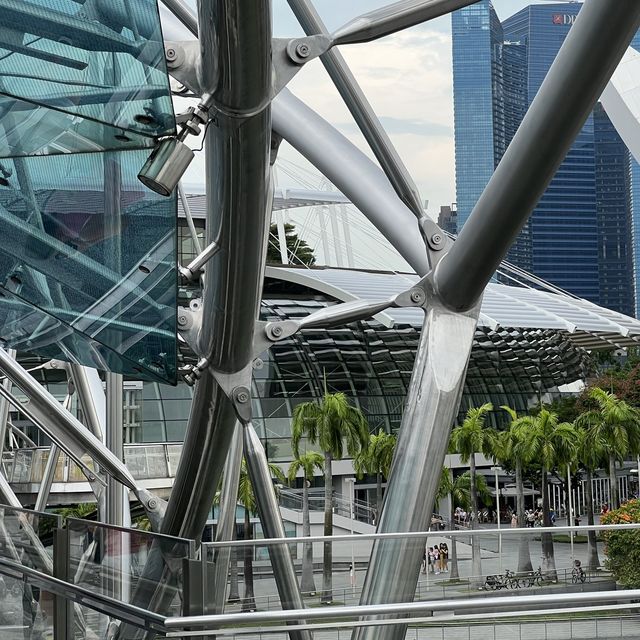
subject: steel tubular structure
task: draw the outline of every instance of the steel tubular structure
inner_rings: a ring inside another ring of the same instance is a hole
[[[86,453],[98,464],[94,481],[111,488],[106,506],[111,520],[126,521],[125,487],[135,492],[148,512],[155,530],[170,535],[199,541],[224,471],[218,542],[231,541],[243,454],[266,538],[284,538],[284,531],[264,450],[252,423],[250,390],[253,359],[272,344],[306,327],[327,327],[369,317],[392,306],[422,308],[424,322],[378,533],[421,532],[428,528],[451,425],[457,412],[476,327],[483,290],[554,175],[640,24],[640,3],[636,0],[587,0],[519,130],[455,244],[447,240],[439,228],[423,214],[419,192],[342,57],[332,47],[369,41],[472,4],[478,0],[404,0],[357,18],[330,34],[308,0],[289,0],[308,37],[285,42],[272,39],[271,0],[198,0],[196,17],[183,0],[161,0],[198,39],[198,43],[176,43],[188,53],[170,72],[201,99],[190,124],[205,124],[206,247],[182,274],[192,280],[204,273],[202,298],[194,314],[198,321],[183,335],[200,360],[192,371],[195,389],[183,451],[170,499],[165,510],[160,501],[138,487],[121,459],[122,421],[122,378],[110,373],[108,388],[109,425],[105,418],[105,400],[97,374],[73,363],[68,369],[88,424],[82,425],[46,391],[4,349],[0,349],[0,370],[6,377],[0,388],[0,452],[4,441],[12,384],[20,388],[30,399],[24,412],[79,464]],[[272,167],[281,138],[287,140],[332,181],[388,239],[422,278],[413,288],[386,301],[339,305],[294,322],[257,323],[272,203]],[[354,627],[353,640],[402,640],[406,629],[404,623],[389,624],[389,615],[421,609],[411,605],[425,542],[419,537],[375,539],[360,604],[348,615],[386,615],[385,624]],[[288,81],[314,57],[320,57],[380,163],[381,169],[285,88]],[[168,548],[155,543],[132,598],[132,605],[166,615],[179,578]],[[304,607],[287,545],[272,545],[270,554],[282,606],[292,612],[266,615],[265,619],[301,620]],[[201,622],[237,622],[234,616],[223,617],[230,547],[216,548],[214,615]],[[0,475],[0,494],[6,504],[19,506],[7,480]],[[119,638],[140,638],[140,631],[126,623],[119,631]],[[311,632],[302,626],[289,632],[292,640],[310,640]],[[104,0],[95,0],[86,10],[119,11]],[[46,553],[36,545],[36,561],[47,564]],[[45,475],[50,483],[54,467],[53,457]],[[170,143],[183,144],[184,131]],[[37,506],[44,508],[46,485]],[[27,535],[38,537],[26,521]]]

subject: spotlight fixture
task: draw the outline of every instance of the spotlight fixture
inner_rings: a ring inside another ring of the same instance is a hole
[[[185,140],[189,135],[199,135],[201,131],[200,127],[208,121],[208,114],[209,106],[205,103],[201,103],[196,107],[192,107],[178,120],[183,119],[182,129],[178,135],[159,140],[138,175],[138,179],[147,187],[160,195],[169,196],[175,189],[194,157],[194,152],[186,145]]]

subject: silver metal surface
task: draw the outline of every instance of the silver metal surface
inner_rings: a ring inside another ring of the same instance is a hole
[[[147,187],[160,195],[169,196],[175,189],[194,157],[194,152],[182,141],[173,137],[160,141],[150,155],[138,175],[139,180]]]
[[[28,404],[18,403],[26,413],[31,413],[39,424],[59,447],[71,454],[80,462],[83,455],[88,454],[110,475],[132,490],[137,491],[135,480],[123,463],[116,457],[70,413],[64,410],[58,401],[14,360],[9,355],[4,349],[0,349],[0,370],[18,387],[24,392],[28,399]]]
[[[203,250],[187,265],[186,269],[194,275],[198,274],[209,260],[217,254],[221,247],[216,241],[213,241]]]
[[[349,44],[367,42],[438,17],[469,5],[474,4],[480,0],[403,0],[362,15],[344,25],[332,34],[333,45]]]
[[[423,216],[423,209],[418,189],[371,106],[350,70],[346,62],[337,49],[332,49],[323,54],[320,59],[385,173],[401,200],[418,217]],[[310,0],[288,0],[290,6],[307,35],[328,33],[325,26]]]
[[[273,480],[269,471],[266,455],[262,444],[251,422],[243,425],[244,452],[247,468],[251,481],[265,538],[285,538],[283,522],[275,492]],[[269,547],[269,555],[281,603],[283,609],[300,609],[304,607],[293,563],[288,545],[282,544]],[[308,631],[297,631],[293,630],[289,632],[290,640],[311,640],[312,636]]]
[[[443,301],[451,308],[465,310],[475,303],[544,192],[593,108],[640,25],[640,3],[633,0],[586,0],[578,16],[509,147],[478,201],[449,253],[440,263],[435,274],[436,287]]]
[[[97,370],[77,364],[70,363],[68,367],[82,411],[85,424],[95,437],[104,442],[106,421],[106,402],[104,389]]]
[[[216,533],[216,542],[233,541],[236,523],[238,493],[243,453],[243,432],[242,427],[238,422],[234,428],[232,438],[224,468]],[[224,610],[224,604],[226,600],[227,586],[227,580],[229,572],[231,549],[224,547],[215,550],[214,560],[215,564],[215,571],[214,584],[215,588],[214,603],[214,611],[221,614]]]
[[[416,217],[408,207],[402,203],[382,170],[377,165],[327,122],[285,88],[273,101],[273,127],[275,132],[284,138],[332,182],[381,232],[419,275],[425,275],[429,269],[429,262]]]
[[[548,606],[563,604],[608,602],[612,600],[631,601],[640,598],[640,589],[608,591],[578,593],[560,593],[524,596],[513,596],[477,598],[462,598],[357,606],[335,606],[293,611],[269,611],[201,616],[167,618],[164,622],[166,628],[171,630],[192,627],[198,629],[214,629],[218,626],[237,624],[245,626],[258,623],[273,623],[302,620],[306,618],[315,620],[332,619],[359,618],[365,616],[383,616],[387,618],[403,614],[415,614],[444,611],[461,611],[478,608],[480,604],[486,611],[525,608],[533,605]]]
[[[179,182],[177,187],[179,196],[191,236],[193,242],[196,254],[200,254],[202,252],[202,248],[191,212],[190,206],[183,187],[182,182]]]
[[[4,396],[0,398],[0,459],[4,450],[5,441],[7,436],[7,432],[9,412],[9,402]],[[5,378],[0,383],[7,392],[11,393],[12,382],[9,378]],[[7,353],[9,357],[15,359],[16,355],[16,351],[13,349],[8,349]]]
[[[377,531],[382,533],[402,531],[423,531],[429,528],[439,483],[440,473],[447,449],[451,427],[457,414],[479,312],[479,304],[467,314],[453,313],[440,303],[427,278],[423,303],[426,314],[408,393]],[[374,543],[360,601],[362,605],[390,602],[407,602],[414,597],[426,540],[418,538],[414,540],[381,540]],[[368,627],[354,630],[353,637],[358,640],[402,638],[407,626],[400,625],[381,628]]]

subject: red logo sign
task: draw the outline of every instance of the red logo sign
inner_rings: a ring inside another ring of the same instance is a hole
[[[557,25],[561,25],[564,24],[564,16],[561,14],[553,14],[552,18],[553,22],[553,24]]]

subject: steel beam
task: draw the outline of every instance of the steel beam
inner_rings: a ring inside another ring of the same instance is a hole
[[[422,330],[400,430],[377,532],[426,531],[430,525],[442,465],[447,449],[451,427],[458,410],[479,312],[479,305],[466,314],[452,312],[441,304],[427,281],[425,305],[426,315]],[[411,601],[414,596],[425,545],[425,539],[399,540],[384,539],[374,543],[361,597],[361,604],[376,604]],[[390,640],[404,637],[406,625],[379,628],[367,627],[355,629],[352,636],[353,640]]]
[[[8,425],[9,409],[9,401],[3,396],[0,400],[0,459],[1,459],[4,449]],[[11,393],[12,382],[10,378],[6,377],[0,383],[8,393]],[[12,349],[7,349],[7,355],[14,360],[16,356],[16,350]]]
[[[272,478],[269,472],[268,464],[264,448],[252,424],[248,423],[243,426],[244,452],[247,468],[251,481],[265,538],[285,538],[285,532]],[[287,609],[300,609],[304,607],[291,556],[287,545],[270,545],[269,550],[269,557],[273,570],[282,608]],[[291,640],[311,640],[312,636],[308,631],[293,630],[288,633]]]
[[[104,389],[98,373],[95,369],[72,363],[67,366],[76,391],[86,426],[96,438],[104,442],[106,421],[106,402]]]
[[[233,404],[215,380],[216,372],[234,374],[246,368],[251,363],[253,334],[261,292],[270,206],[268,183],[271,118],[267,99],[271,84],[271,25],[270,2],[233,2],[229,0],[202,0],[199,4],[202,65],[199,70],[201,83],[209,93],[207,99],[219,113],[216,122],[209,125],[205,136],[207,211],[207,244],[217,242],[221,248],[208,263],[203,300],[203,323],[198,339],[200,356],[208,359],[209,365],[196,385],[183,451],[162,526],[163,533],[199,540],[214,498],[237,420]],[[158,611],[166,611],[175,593],[168,587],[178,579],[169,573],[162,557],[148,563],[133,599],[135,604]],[[135,630],[127,627],[120,632],[122,638],[135,637]]]
[[[275,132],[284,138],[332,182],[381,232],[419,275],[425,275],[429,269],[427,255],[415,215],[399,198],[382,170],[370,159],[327,122],[285,88],[273,100],[273,127]]]
[[[226,460],[222,485],[215,542],[232,541],[236,525],[236,513],[238,492],[243,452],[243,434],[241,425],[237,423],[234,429],[233,436]],[[213,609],[217,613],[223,613],[227,590],[226,588],[229,571],[231,548],[218,548],[215,552],[214,562],[215,566],[215,575],[214,582],[215,592]]]
[[[418,190],[408,171],[340,52],[334,48],[322,55],[320,59],[369,145],[398,196],[411,211],[419,218],[424,214]],[[291,8],[307,35],[322,34],[329,34],[320,16],[310,0],[287,0]]]
[[[510,145],[450,251],[437,266],[435,277],[436,287],[443,301],[451,308],[465,310],[476,302],[554,176],[640,26],[640,4],[635,0],[586,0],[577,18]]]

